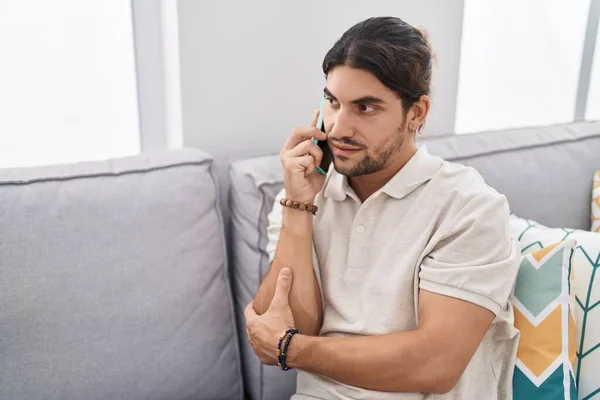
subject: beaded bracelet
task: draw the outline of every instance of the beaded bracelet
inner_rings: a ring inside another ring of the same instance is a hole
[[[283,340],[286,336],[288,333],[288,331],[284,331],[280,336],[278,340],[277,349],[277,355],[278,365],[281,369],[281,355],[282,351],[281,346]]]
[[[289,199],[283,198],[280,200],[280,204],[283,206],[304,211],[308,211],[313,213],[315,216],[318,209],[316,205],[308,203],[300,203]]]
[[[283,371],[287,371],[291,369],[291,368],[287,366],[286,361],[286,356],[290,342],[294,334],[299,333],[299,330],[291,328],[287,330],[279,337],[278,344],[277,349],[278,347],[278,365]],[[283,350],[281,346],[284,338],[286,338],[283,348]]]

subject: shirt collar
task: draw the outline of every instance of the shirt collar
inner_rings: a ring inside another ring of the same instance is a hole
[[[443,162],[441,158],[429,154],[425,145],[422,145],[411,158],[380,190],[392,197],[398,199],[405,197],[422,185],[430,180],[433,175],[439,170]],[[346,176],[340,174],[332,167],[325,186],[324,196],[337,201],[343,201],[349,195],[353,193]]]

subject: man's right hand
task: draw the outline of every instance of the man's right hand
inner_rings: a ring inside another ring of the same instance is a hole
[[[280,154],[280,157],[284,172],[284,184],[286,195],[288,199],[302,203],[313,203],[317,193],[321,190],[324,184],[325,177],[320,174],[316,171],[316,166],[320,165],[323,155],[323,153],[319,146],[311,141],[313,137],[319,140],[326,140],[326,134],[316,127],[319,111],[317,110],[314,114],[310,126],[300,127],[294,129],[287,140]]]
[[[313,219],[311,213],[276,207],[277,211],[274,218],[269,220],[271,232],[277,235],[277,246],[274,258],[269,271],[264,278],[255,297],[253,306],[257,314],[261,315],[267,312],[272,302],[276,289],[278,276],[284,268],[289,268],[293,271],[294,281],[289,293],[289,303],[296,328],[308,335],[317,335],[322,325],[322,298],[315,270],[313,255]],[[302,203],[314,203],[316,195],[323,187],[326,178],[316,171],[316,166],[320,165],[323,155],[322,151],[317,144],[312,143],[311,138],[325,140],[326,136],[316,125],[319,113],[316,111],[309,126],[299,127],[293,130],[280,154],[284,172],[285,195],[288,199]]]

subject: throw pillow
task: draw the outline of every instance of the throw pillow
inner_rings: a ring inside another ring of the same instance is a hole
[[[594,232],[600,232],[600,171],[595,173],[593,183],[593,189],[591,210],[592,214],[592,225],[591,230]]]
[[[577,394],[574,375],[575,349],[575,325],[573,312],[573,302],[570,294],[571,258],[576,243],[572,239],[551,244],[543,248],[539,247],[530,253],[522,256],[520,267],[511,299],[514,308],[515,326],[521,332],[513,381],[513,399],[518,400],[540,399],[551,400],[577,400]]]
[[[520,218],[512,214],[510,220],[511,232],[519,238],[523,254],[527,254],[554,244],[558,241],[576,240],[577,245],[574,249],[572,258],[573,286],[575,297],[575,314],[577,358],[575,369],[575,378],[579,399],[600,399],[600,369],[596,366],[600,365],[600,275],[598,269],[600,265],[600,234],[581,230],[554,228],[549,228],[530,220]]]

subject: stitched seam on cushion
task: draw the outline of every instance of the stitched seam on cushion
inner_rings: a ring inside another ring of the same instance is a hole
[[[140,174],[188,166],[200,166],[208,163],[212,164],[213,160],[209,158],[209,160],[189,162],[185,162],[163,166],[159,166],[141,169],[135,169],[119,172],[106,172],[85,174],[60,177],[37,178],[21,181],[0,181],[0,186],[19,186],[40,183],[65,181],[94,178],[109,177],[115,177],[133,174]],[[215,181],[211,174],[213,181]]]
[[[261,208],[260,206],[257,228],[258,235],[257,236],[257,243],[256,248],[260,250],[260,245],[262,237],[262,233],[260,227],[260,217],[265,209],[266,197],[262,189],[264,184],[257,186],[253,175],[251,178],[254,184],[259,190],[262,197],[261,202]],[[264,370],[265,366],[260,362],[260,400],[264,400]],[[261,251],[258,263],[258,285],[257,290],[260,288],[262,276],[262,269],[263,254]]]
[[[252,176],[253,183],[259,190],[261,194],[262,198],[260,210],[259,215],[259,223],[260,221],[260,217],[265,210],[266,204],[266,196],[263,190],[263,186],[273,184],[272,182],[270,183],[265,182],[257,186],[254,177]],[[264,400],[264,386],[263,382],[264,376],[264,370],[265,366],[261,362],[260,375],[261,381],[260,396],[260,400]],[[258,278],[259,286],[260,288],[262,271],[261,272],[262,262],[265,256],[261,250],[259,261],[259,274]],[[260,228],[260,222],[257,226],[258,238],[256,247],[259,248],[259,246],[263,237],[263,233]],[[268,254],[267,259],[268,261]],[[267,240],[268,243],[268,237]]]
[[[245,173],[243,175],[248,177],[251,179],[253,186],[259,190],[261,197],[261,206],[259,210],[259,217],[255,226],[257,227],[257,237],[256,248],[259,249],[260,244],[262,237],[263,239],[262,233],[259,227],[260,217],[265,209],[266,205],[264,191],[262,190],[263,186],[275,183],[276,182],[265,182],[258,185],[254,175]],[[259,393],[259,399],[255,400],[264,400],[264,373],[265,367],[262,363],[258,362],[259,370],[259,382],[260,386]],[[262,277],[262,260],[264,259],[264,255],[261,251],[260,255],[257,268],[257,280],[258,284],[257,291],[260,286]],[[231,172],[233,169],[231,165],[229,168]]]
[[[438,135],[432,135],[428,137],[424,137],[422,140],[426,141],[431,139],[431,141],[444,139],[457,136],[475,136],[485,134],[489,134],[505,132],[511,132],[535,129],[545,129],[560,128],[562,127],[567,128],[576,125],[584,126],[596,124],[600,121],[581,121],[579,122],[573,122],[561,123],[546,125],[530,125],[524,126],[505,129],[487,130],[459,134],[455,133],[449,133]],[[590,136],[596,136],[600,135],[600,133],[595,133]]]
[[[230,165],[228,171],[229,177],[231,182],[230,186],[229,199],[231,209],[233,209],[235,205],[234,203],[235,199],[231,193],[235,190],[235,186],[233,183],[235,179],[236,171],[233,165]],[[240,330],[240,341],[240,354],[242,361],[242,366],[245,372],[247,369],[245,364],[248,360],[241,352],[242,348],[241,337],[242,334],[246,339],[246,344],[248,344],[248,336]],[[254,400],[262,400],[262,392],[263,388],[262,381],[262,364],[258,361],[259,375],[259,382],[260,386],[259,393],[259,398]],[[248,374],[249,381],[244,383],[246,396],[247,400],[252,398],[250,386],[251,377],[249,372]],[[234,221],[233,214],[230,219],[230,235],[232,236]],[[234,266],[232,265],[231,277],[237,280],[236,274],[237,272],[233,270]],[[234,249],[233,241],[231,242],[232,250]],[[245,317],[242,310],[242,315],[245,323]],[[253,358],[249,361],[256,363]],[[252,176],[250,176],[255,186],[254,180]],[[258,275],[260,275],[260,268],[258,268],[259,271]],[[237,295],[241,294],[236,292]],[[260,276],[258,280],[260,282]]]
[[[446,158],[449,161],[456,161],[467,160],[485,156],[507,153],[523,150],[527,150],[531,149],[548,147],[556,145],[559,145],[571,143],[575,143],[588,140],[596,140],[600,139],[600,134],[594,136],[590,136],[579,138],[574,139],[560,140],[553,142],[531,145],[517,147],[498,150],[494,150],[455,158],[451,157]]]
[[[226,240],[224,223],[220,207],[220,189],[219,184],[214,175],[214,165],[212,161],[206,160],[210,162],[209,174],[214,185],[215,189],[215,198],[213,207],[216,211],[218,219],[220,223],[220,227],[222,243],[222,249],[224,253],[224,269],[222,266],[222,278],[224,279],[227,290],[227,296],[229,301],[230,321],[232,321],[232,329],[235,351],[237,375],[240,379],[239,388],[239,399],[244,400],[244,379],[241,367],[241,349],[239,343],[239,338],[236,320],[235,307],[231,285],[229,278],[229,265],[226,244]],[[201,163],[194,163],[191,165],[198,165]],[[182,163],[181,165],[189,164],[187,163]]]
[[[259,217],[257,221],[260,222],[260,216],[264,210],[265,204],[265,197],[264,193],[262,189],[263,184],[257,186],[256,180],[254,176],[250,174],[244,174],[251,179],[253,186],[258,189],[261,195],[261,206],[259,210]],[[265,367],[262,363],[258,362],[259,370],[259,382],[260,386],[259,393],[259,399],[255,400],[264,400],[264,369]],[[256,289],[258,291],[259,287],[260,288],[262,276],[262,271],[261,269],[263,257],[261,252],[259,259],[257,267],[257,279],[258,285]],[[257,226],[257,240],[255,248],[259,249],[260,242],[262,238],[261,231],[259,227],[259,223],[254,226]],[[255,298],[256,294],[255,292],[254,296]]]
[[[260,384],[261,382],[260,391],[260,400],[264,400],[264,370],[265,366],[260,362]],[[260,253],[258,269],[258,281],[257,292],[260,287],[262,276],[262,263],[263,257],[262,253]],[[261,190],[262,199],[259,214],[259,219],[264,209],[265,203],[265,197]],[[257,228],[258,232],[257,249],[261,241],[261,230]],[[260,226],[260,224],[257,225]]]

